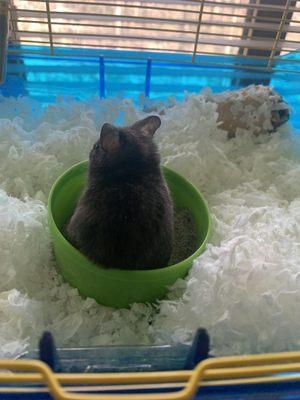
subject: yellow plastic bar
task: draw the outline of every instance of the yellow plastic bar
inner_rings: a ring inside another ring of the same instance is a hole
[[[159,376],[157,372],[151,373],[150,372],[137,374],[132,373],[116,374],[117,376],[110,374],[64,374],[62,373],[58,374],[52,373],[61,385],[72,384],[115,384],[146,383],[170,383],[174,382],[183,383],[189,379],[194,371],[179,371],[175,373],[171,372],[160,372]],[[203,375],[203,381],[215,381],[233,379],[250,378],[263,375],[268,375],[277,373],[292,372],[296,372],[300,371],[300,363],[294,363],[292,364],[275,364],[271,366],[256,366],[207,369]],[[13,383],[17,384],[24,383],[44,383],[43,376],[38,373],[27,373],[9,374],[0,372],[0,383]]]
[[[227,379],[231,373],[226,367],[238,366],[253,367],[243,372],[248,372],[249,375],[253,375],[258,371],[257,366],[262,365],[275,365],[287,363],[290,365],[282,367],[283,371],[287,368],[289,372],[296,367],[296,363],[300,361],[300,352],[287,352],[285,353],[275,353],[259,355],[237,356],[217,358],[205,360],[210,365],[210,369],[206,370],[204,376],[204,380],[223,379]],[[88,373],[82,374],[66,373],[54,374],[61,384],[75,383],[80,384],[92,384],[99,383],[104,384],[146,382],[186,382],[194,371],[185,370],[183,371],[155,372],[121,373]],[[4,373],[0,373],[0,382],[15,383],[25,383],[42,382],[42,375],[34,373],[28,373],[24,374],[20,373],[16,375]],[[4,364],[11,360],[3,360]],[[270,371],[267,368],[267,373]]]
[[[119,384],[123,383],[127,384],[132,383],[151,383],[153,382],[158,383],[185,382],[190,378],[192,371],[171,371],[169,372],[152,372],[130,373],[84,373],[86,374],[80,373],[75,374],[73,373],[61,373],[57,374],[53,373],[58,381],[62,384]],[[0,373],[0,383],[5,381],[7,383],[32,383],[36,382],[41,383],[43,382],[43,376],[38,373],[29,373],[7,374],[6,372]]]
[[[28,371],[32,373],[0,373],[0,383],[28,383],[37,382],[46,384],[55,400],[154,400],[187,400],[193,397],[199,385],[205,383],[215,384],[219,381],[233,383],[253,383],[299,379],[300,376],[286,377],[279,376],[275,377],[269,376],[274,374],[300,371],[300,352],[289,352],[257,355],[225,357],[205,360],[192,371],[176,371],[164,372],[89,374],[55,374],[44,362],[33,360],[0,360],[0,369],[7,369],[17,371]],[[168,393],[118,395],[71,393],[60,385],[69,383],[76,384],[108,384],[137,383],[141,384],[148,383],[164,383],[179,382],[183,383],[184,387],[176,392]]]
[[[66,392],[60,385],[55,375],[45,363],[35,360],[0,360],[0,369],[31,371],[39,372],[43,376],[43,381],[48,387],[53,397],[57,400],[135,400],[180,400],[191,399],[198,385],[193,384],[175,393],[139,394],[122,395],[90,394],[83,394]],[[3,378],[3,374],[1,374],[0,383]],[[201,375],[198,371],[197,375]]]
[[[300,374],[294,375],[275,377],[265,377],[249,379],[223,380],[211,382],[205,382],[199,383],[198,387],[209,387],[243,385],[272,383],[297,381],[300,380]],[[177,384],[156,384],[158,385],[152,384],[151,386],[139,385],[128,386],[128,385],[120,387],[103,386],[79,387],[67,387],[64,389],[73,392],[81,392],[86,391],[103,392],[109,390],[139,390],[150,389],[175,388],[179,388],[183,385]],[[32,393],[49,392],[49,388],[29,388],[25,387],[21,388],[7,387],[0,387],[0,393],[23,393],[21,394]],[[119,395],[119,400],[123,400],[124,398],[122,394]],[[99,398],[102,398],[100,394],[98,394]]]

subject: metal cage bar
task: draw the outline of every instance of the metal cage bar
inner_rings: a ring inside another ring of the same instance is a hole
[[[258,58],[265,61],[265,70],[270,71],[280,55],[298,52],[300,39],[300,13],[299,0],[284,0],[267,2],[263,0],[220,1],[216,0],[156,0],[139,3],[130,0],[116,1],[104,0],[97,2],[93,0],[13,0],[17,12],[12,21],[15,27],[12,42],[17,45],[48,46],[51,55],[61,54],[59,49],[64,46],[83,49],[116,49],[137,52],[141,52],[140,57],[147,60],[147,52],[157,52],[167,59],[166,53],[190,55],[190,63],[196,63],[199,55],[219,55]],[[292,70],[297,69],[297,62],[292,58]],[[292,57],[286,56],[284,60],[288,62]],[[46,53],[42,48],[35,51]],[[15,54],[15,49],[11,49],[11,53]],[[30,53],[33,49],[27,49]]]

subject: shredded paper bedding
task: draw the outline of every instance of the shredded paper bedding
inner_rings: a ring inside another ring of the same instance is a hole
[[[237,99],[231,111],[236,116],[243,111],[243,128],[236,131],[236,137],[230,140],[218,121],[217,105],[206,95],[191,95],[181,102],[172,101],[172,106],[163,111],[161,128],[156,135],[163,163],[174,169],[193,182],[206,197],[212,217],[212,236],[205,252],[196,260],[186,279],[177,281],[170,291],[168,298],[155,305],[134,304],[129,310],[115,310],[99,305],[93,299],[84,299],[60,277],[56,270],[47,223],[46,199],[54,180],[68,167],[87,158],[90,148],[99,135],[101,124],[105,122],[128,124],[144,116],[143,111],[129,100],[111,99],[79,102],[69,99],[58,99],[56,103],[45,108],[27,98],[0,98],[0,357],[16,357],[35,347],[42,332],[51,330],[59,346],[94,346],[110,344],[156,344],[178,342],[189,343],[198,327],[207,328],[212,340],[212,352],[217,355],[251,353],[299,349],[300,342],[300,136],[294,133],[291,127],[285,126],[270,135],[253,136],[256,121],[270,117],[270,107],[266,101],[256,111],[248,106],[248,120]]]

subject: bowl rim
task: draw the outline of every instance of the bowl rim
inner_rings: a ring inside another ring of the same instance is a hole
[[[64,171],[54,182],[49,193],[47,206],[48,218],[48,225],[52,237],[56,236],[59,241],[65,246],[68,252],[81,261],[80,263],[80,267],[96,274],[105,276],[109,275],[110,280],[126,281],[136,279],[140,281],[144,280],[151,281],[155,281],[158,276],[172,274],[176,270],[184,268],[187,263],[192,265],[195,258],[197,258],[203,251],[211,235],[211,218],[207,203],[200,191],[190,182],[183,176],[171,169],[163,165],[162,166],[162,170],[184,182],[184,184],[200,198],[204,206],[205,212],[207,216],[207,230],[204,238],[201,244],[193,254],[179,262],[163,268],[159,268],[143,270],[119,269],[106,267],[102,265],[98,265],[92,262],[69,242],[58,227],[53,217],[52,208],[53,198],[57,189],[58,184],[64,183],[71,171],[77,171],[77,174],[81,174],[82,172],[87,170],[88,160],[84,160],[73,165]]]

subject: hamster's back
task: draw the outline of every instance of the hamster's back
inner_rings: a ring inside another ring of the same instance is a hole
[[[74,244],[88,257],[96,263],[110,267],[128,269],[145,269],[163,267],[167,265],[171,255],[172,249],[173,219],[173,208],[169,193],[159,165],[159,158],[156,152],[156,147],[147,137],[140,142],[139,137],[137,148],[133,137],[134,152],[129,145],[121,155],[115,153],[110,158],[106,152],[103,157],[108,157],[108,165],[95,159],[95,149],[91,152],[90,161],[89,181],[86,189],[78,204],[68,227],[68,233]],[[111,136],[108,143],[102,143],[101,147],[114,146]],[[122,141],[119,135],[118,142]],[[101,138],[103,134],[102,128]]]

